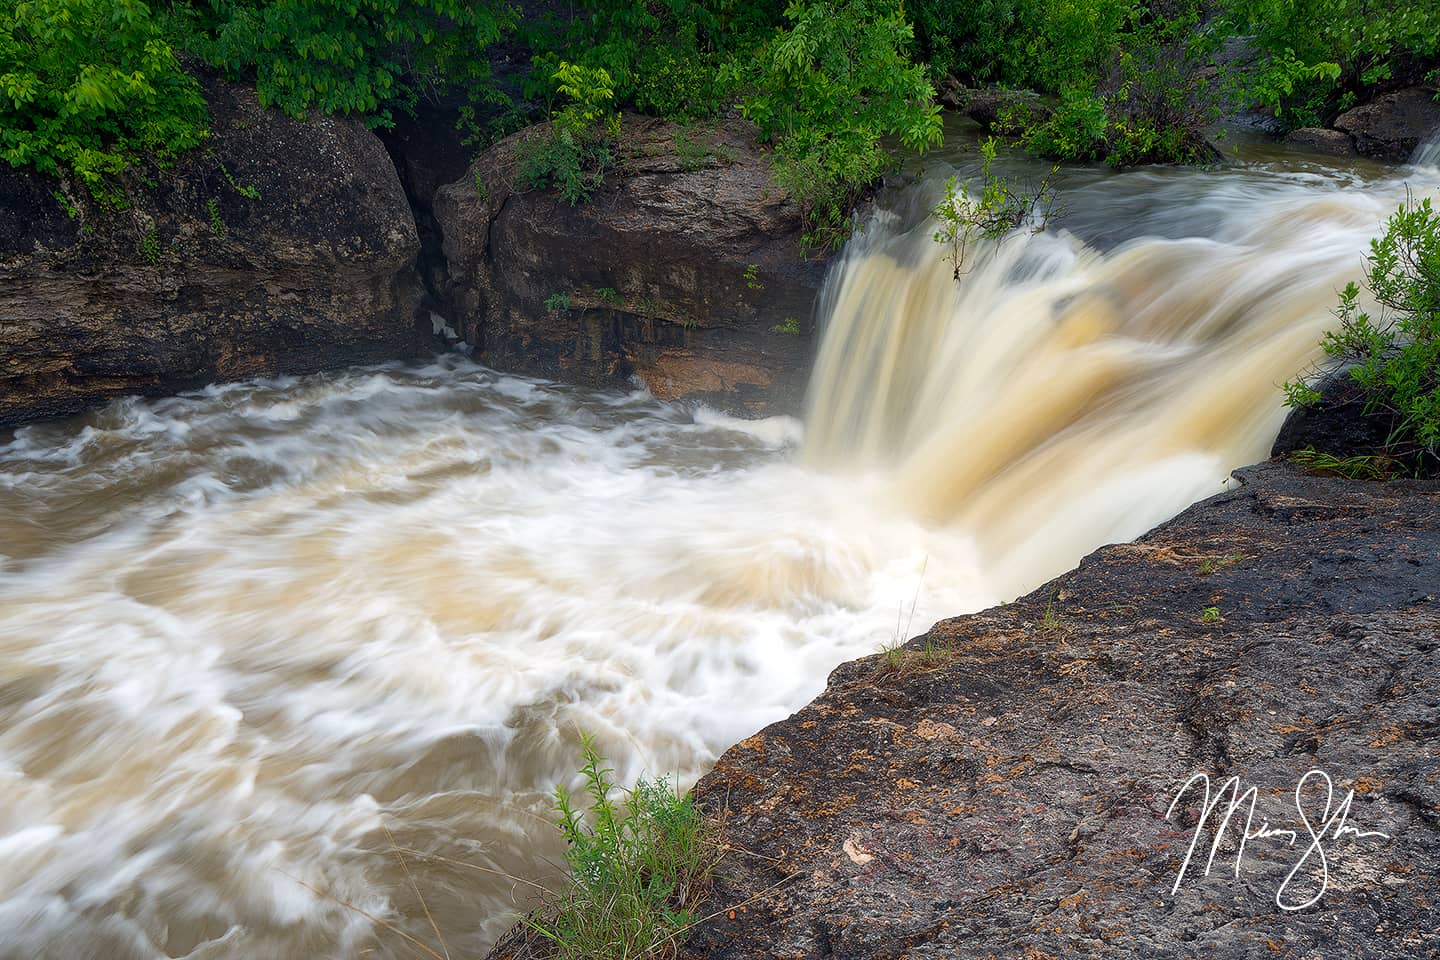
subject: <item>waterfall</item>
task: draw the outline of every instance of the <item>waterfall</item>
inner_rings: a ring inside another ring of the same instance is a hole
[[[455,956],[480,957],[565,861],[549,791],[576,778],[577,732],[592,732],[622,781],[671,772],[688,787],[725,748],[815,698],[835,665],[923,631],[938,618],[982,609],[1034,589],[1102,543],[1130,538],[1219,489],[1232,468],[1263,458],[1284,414],[1279,385],[1314,360],[1340,285],[1361,276],[1366,244],[1397,204],[1440,180],[1419,167],[1392,181],[1297,161],[1217,170],[1070,168],[1058,187],[1068,211],[1050,230],[975,249],[959,283],[923,214],[941,190],[934,177],[900,187],[831,271],[807,420],[744,421],[684,404],[499,374],[454,351],[425,362],[217,385],[170,398],[125,398],[85,415],[0,435],[0,957],[219,960],[414,957],[406,936]]]
[[[1365,244],[1405,192],[1398,182],[1369,190],[1338,190],[1298,177],[1257,184],[1231,174],[1229,181],[1190,180],[1190,203],[1171,203],[1172,217],[1206,223],[1206,236],[1136,238],[1105,251],[1066,230],[1017,235],[979,250],[958,282],[928,220],[906,228],[899,216],[881,213],[830,277],[822,305],[823,338],[809,397],[805,454],[813,464],[878,473],[886,479],[890,497],[925,519],[970,530],[997,564],[1058,574],[1089,544],[1131,538],[1219,487],[1232,467],[1264,459],[1285,416],[1282,384],[1315,361],[1340,288],[1361,276]],[[1171,221],[1170,234],[1185,234],[1185,224]]]
[[[1413,165],[1434,168],[1440,168],[1440,128],[1432,132],[1429,139],[1420,143],[1410,161]]]

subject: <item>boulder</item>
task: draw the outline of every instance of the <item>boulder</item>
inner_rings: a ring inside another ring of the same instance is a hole
[[[1243,486],[1193,507],[1135,543],[1103,547],[1067,574],[1013,603],[940,623],[899,651],[841,665],[812,704],[729,749],[694,791],[701,805],[720,820],[728,848],[696,931],[679,953],[694,960],[759,958],[1224,957],[1440,957],[1440,769],[1434,753],[1440,730],[1440,487],[1409,482],[1378,484],[1310,477],[1281,462],[1239,471]],[[1202,824],[1200,781],[1174,802],[1195,774],[1209,774],[1213,796],[1231,776],[1259,791],[1252,829],[1294,830],[1250,838],[1239,854],[1248,804],[1223,828],[1224,806]],[[1312,839],[1295,803],[1302,778],[1304,811],[1325,840],[1326,869],[1313,852],[1282,889]],[[1323,782],[1312,769],[1331,778],[1331,815],[1354,793],[1342,831],[1324,830]],[[1204,869],[1211,841],[1224,832],[1212,870]],[[1190,843],[1199,846],[1176,889]],[[1324,889],[1314,906],[1292,909]]]
[[[802,212],[774,182],[769,156],[756,146],[753,127],[734,121],[685,128],[665,121],[627,117],[623,124],[614,167],[588,201],[573,206],[549,190],[529,188],[516,173],[520,160],[547,132],[535,126],[503,140],[482,155],[461,179],[438,190],[433,209],[443,237],[450,284],[441,298],[446,319],[495,367],[586,384],[624,383],[636,376],[660,399],[696,399],[739,412],[758,414],[799,409],[808,372],[814,309],[828,259],[802,251]]]
[[[967,88],[950,77],[941,84],[938,99],[944,106],[968,116],[987,130],[994,129],[1004,116],[1009,115],[1037,123],[1047,120],[1053,113],[1053,107],[1039,95],[1030,91],[991,87]]]
[[[250,88],[212,80],[206,90],[213,118],[210,142],[167,169],[148,169],[127,180],[124,208],[101,207],[80,187],[8,168],[0,170],[0,193],[8,216],[0,220],[0,424],[66,414],[120,394],[165,392],[205,382],[317,369],[412,354],[426,341],[419,330],[416,227],[395,171],[381,143],[357,121],[318,117],[302,123],[260,106]]]
[[[1296,451],[1308,449],[1339,457],[1373,456],[1383,449],[1394,425],[1389,417],[1381,413],[1366,414],[1366,396],[1343,370],[1323,378],[1318,385],[1322,399],[1313,407],[1297,407],[1289,413],[1271,449],[1271,457],[1284,456]]]
[[[1359,155],[1354,142],[1349,134],[1339,130],[1315,127],[1303,127],[1289,132],[1283,139],[1286,144],[1305,152],[1334,157],[1353,157]]]
[[[1362,155],[1398,162],[1408,161],[1419,145],[1440,131],[1440,104],[1435,101],[1436,89],[1417,85],[1381,95],[1370,102],[1347,111],[1335,119],[1332,127],[1353,137],[1356,149]]]

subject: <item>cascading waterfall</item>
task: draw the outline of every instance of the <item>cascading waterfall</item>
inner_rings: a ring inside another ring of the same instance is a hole
[[[1411,158],[1411,164],[1416,166],[1440,169],[1440,128],[1432,133],[1430,139],[1420,144]]]
[[[1132,538],[1219,486],[1233,466],[1263,459],[1284,417],[1281,384],[1318,359],[1317,343],[1329,323],[1338,288],[1359,276],[1365,244],[1405,190],[1400,182],[1358,190],[1319,189],[1306,178],[1265,182],[1233,174],[1204,183],[1206,175],[1154,187],[1178,193],[1170,214],[1176,223],[1212,219],[1183,198],[1222,212],[1205,236],[1132,239],[1104,252],[1064,230],[1018,235],[974,249],[958,282],[928,220],[903,230],[897,217],[882,215],[851,248],[824,295],[827,324],[809,399],[805,453],[810,463],[829,468],[859,468],[885,477],[887,495],[928,520],[967,530],[979,540],[989,574],[1000,582],[1058,573],[1094,544]],[[1085,194],[1113,183],[1081,185],[1075,204],[1090,203]]]
[[[1283,415],[1278,385],[1311,360],[1338,286],[1359,276],[1363,247],[1406,188],[1333,169],[1287,167],[1072,175],[1062,186],[1070,212],[1056,230],[981,250],[958,286],[922,218],[893,211],[874,222],[833,272],[808,421],[739,422],[707,411],[496,374],[461,358],[222,386],[162,400],[126,399],[85,417],[0,435],[0,959],[294,960],[414,956],[411,946],[367,918],[375,915],[438,948],[416,888],[454,956],[477,956],[510,922],[520,882],[554,876],[561,849],[548,819],[548,789],[575,774],[577,730],[593,731],[622,778],[673,771],[688,785],[729,745],[813,698],[834,664],[1033,587],[1103,542],[1132,536],[1220,487],[1230,468],[1262,457]],[[903,193],[921,210],[938,189],[931,179]]]

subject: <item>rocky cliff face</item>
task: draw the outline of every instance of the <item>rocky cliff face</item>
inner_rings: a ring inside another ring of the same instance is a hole
[[[730,749],[696,789],[702,805],[725,820],[729,846],[707,912],[716,912],[681,951],[691,958],[1419,957],[1440,953],[1440,577],[1440,487],[1318,479],[1276,462],[1240,472],[1241,488],[1203,502],[1135,543],[1101,548],[1075,570],[1012,604],[943,622],[896,654],[844,664],[812,705]],[[1281,834],[1251,838],[1239,855],[1245,809],[1231,823],[1207,878],[1204,865],[1224,811],[1202,822],[1199,784],[1166,816],[1186,780],[1198,772],[1259,788],[1253,827],[1298,831],[1294,847]],[[1353,790],[1347,825],[1389,837],[1327,833],[1319,778],[1308,780],[1304,810],[1324,840],[1325,863],[1314,853],[1282,889],[1312,837],[1296,811],[1296,784],[1311,770],[1325,771],[1336,784],[1329,816]],[[1178,892],[1171,890],[1196,830],[1202,839]],[[1324,888],[1319,902],[1294,913],[1280,907],[1299,905]]]
[[[589,201],[576,207],[547,191],[526,190],[517,177],[517,156],[540,129],[525,130],[486,151],[460,180],[440,189],[433,203],[448,263],[449,286],[443,298],[446,317],[498,367],[590,384],[621,383],[636,374],[660,399],[698,398],[748,412],[799,408],[808,369],[812,315],[826,265],[801,255],[801,211],[774,185],[769,160],[754,144],[753,131],[738,122],[690,128],[644,118],[625,120],[616,168]]]
[[[417,334],[418,279],[414,269],[418,245],[414,221],[394,169],[378,139],[356,122],[317,117],[301,124],[260,106],[249,89],[213,82],[207,90],[214,120],[212,142],[168,170],[149,171],[152,185],[133,184],[129,209],[100,209],[81,190],[57,200],[55,182],[5,168],[0,173],[6,216],[0,219],[0,424],[68,413],[118,394],[165,391],[189,384],[319,368],[412,354],[423,341]]]

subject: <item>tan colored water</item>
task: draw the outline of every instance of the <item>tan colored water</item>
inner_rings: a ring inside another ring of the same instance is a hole
[[[1362,247],[1404,186],[1326,170],[1255,169],[1072,176],[1069,229],[1001,247],[957,289],[915,215],[937,188],[930,179],[899,195],[895,217],[873,225],[836,275],[809,420],[743,423],[691,409],[498,375],[461,358],[211,389],[176,399],[119,402],[92,416],[0,436],[0,956],[28,959],[413,957],[409,946],[336,898],[434,943],[394,849],[404,855],[454,957],[476,955],[509,921],[515,875],[545,880],[557,855],[544,793],[574,770],[576,731],[592,730],[625,777],[675,770],[689,783],[722,749],[815,696],[831,667],[934,620],[1018,595],[1105,541],[1129,537],[1220,487],[1230,467],[1262,457],[1283,414],[1276,384],[1308,362],[1337,285],[1357,274]]]

